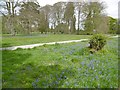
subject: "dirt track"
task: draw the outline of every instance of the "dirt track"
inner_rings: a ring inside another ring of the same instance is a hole
[[[54,42],[44,43],[34,44],[28,45],[14,46],[10,47],[0,48],[0,50],[15,50],[19,48],[24,49],[32,48],[45,45],[45,44],[48,45],[52,45],[57,43],[61,44],[65,43],[78,42],[85,41],[89,39],[81,39],[79,40],[74,40],[62,41]],[[110,37],[111,38],[118,38],[118,35]]]

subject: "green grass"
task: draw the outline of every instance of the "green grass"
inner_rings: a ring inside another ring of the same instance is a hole
[[[47,45],[31,49],[24,50],[20,49],[13,51],[3,51],[2,54],[2,76],[3,76],[2,80],[2,84],[3,88],[52,88],[56,88],[54,87],[61,88],[111,88],[117,88],[118,86],[118,40],[116,39],[109,39],[106,46],[100,51],[94,54],[90,54],[88,48],[86,48],[88,43],[89,42],[85,42],[73,43],[65,44]]]
[[[14,46],[21,45],[35,44],[38,43],[53,42],[58,41],[73,40],[77,40],[91,37],[88,35],[63,35],[65,34],[61,35],[53,35],[49,34],[51,35],[41,35],[27,36],[8,36],[6,35],[2,37],[2,41],[1,44],[2,42],[2,47]]]

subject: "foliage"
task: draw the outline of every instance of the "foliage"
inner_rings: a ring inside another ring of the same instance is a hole
[[[76,20],[74,14],[74,7],[75,9],[74,4],[73,2],[68,2],[66,6],[65,13],[64,14],[64,18],[66,22],[66,23],[70,28],[69,33],[75,33],[75,24]]]
[[[62,24],[58,24],[55,28],[55,31],[58,32],[62,33],[60,34],[65,34],[66,33],[67,34],[69,29],[67,24],[60,23]]]
[[[79,30],[82,29],[86,31],[86,34],[92,34],[95,32],[93,31],[95,28],[96,32],[97,33],[98,33],[102,31],[102,33],[106,33],[107,29],[107,22],[106,15],[103,15],[104,7],[103,3],[99,2],[85,2],[81,3],[71,2],[58,2],[53,5],[54,6],[48,5],[46,5],[41,7],[37,1],[36,0],[32,2],[21,0],[13,0],[13,3],[4,1],[4,6],[1,7],[4,8],[2,13],[4,18],[3,29],[3,33],[9,33],[12,35],[20,34],[22,33],[26,34],[30,34],[33,32],[39,32],[47,34],[48,33],[54,32],[54,34],[58,33],[79,34]],[[63,27],[66,25],[69,27],[68,30],[55,30],[55,29],[59,24],[63,24],[61,23],[65,24]],[[52,27],[51,32],[49,29]],[[7,13],[4,12],[8,11],[7,12]]]
[[[104,7],[103,3],[97,2],[92,2],[88,3],[85,3],[83,7],[83,14],[85,18],[84,20],[83,18],[84,31],[85,29],[87,33],[90,34],[92,33],[93,35],[95,29],[96,30],[96,33],[102,32],[100,31],[106,27],[107,24],[108,27],[107,22],[106,24],[107,21],[105,18],[103,21],[104,16],[105,17],[102,12],[103,12],[105,8]],[[105,33],[106,31],[105,30],[101,33]]]
[[[4,33],[7,32],[5,33],[10,33],[11,35],[15,35],[16,33],[16,29],[15,31],[16,27],[15,29],[16,25],[16,16],[17,12],[16,11],[18,7],[19,9],[20,3],[22,1],[17,0],[17,1],[12,0],[12,1],[1,0],[0,3],[1,3],[0,7],[1,5],[0,10],[0,12],[2,15],[4,19],[3,20],[2,26],[3,25],[4,25],[3,28],[4,31],[5,29]]]
[[[24,30],[23,33],[30,34],[32,32],[32,28],[35,27],[39,26],[37,25],[39,24],[35,22],[39,22],[39,12],[38,8],[40,7],[37,3],[33,2],[27,2],[22,4],[21,5],[21,9],[18,11],[20,11],[19,18],[19,22],[22,22],[20,24]]]
[[[112,34],[116,34],[118,30],[118,20],[114,18],[110,17],[109,18],[109,33]]]
[[[90,46],[91,49],[95,49],[91,51],[97,50],[95,51],[97,51],[102,49],[106,43],[106,37],[101,34],[95,34],[97,35],[93,35],[90,40],[89,42]]]

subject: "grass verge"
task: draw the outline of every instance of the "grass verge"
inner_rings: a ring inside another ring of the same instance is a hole
[[[63,35],[42,35],[28,36],[4,36],[3,35],[2,40],[1,44],[2,42],[2,47],[8,47],[12,46],[25,45],[31,44],[42,43],[52,42],[61,41],[72,40],[76,40],[85,39],[90,37],[90,35],[67,35],[61,34]]]

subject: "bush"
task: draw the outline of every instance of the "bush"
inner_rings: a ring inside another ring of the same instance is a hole
[[[95,34],[97,35],[93,35],[90,40],[89,42],[90,46],[90,47],[92,50],[97,51],[102,49],[106,43],[106,37],[105,36],[100,34]]]

